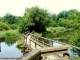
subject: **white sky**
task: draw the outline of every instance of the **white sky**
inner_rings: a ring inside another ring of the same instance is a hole
[[[25,8],[29,8],[36,5],[36,6],[40,6],[39,7],[47,9],[49,12],[56,13],[56,14],[62,11],[63,10],[77,9],[80,10],[80,0],[0,0],[0,16],[4,16],[6,13],[10,13],[14,15],[21,16],[23,16]]]

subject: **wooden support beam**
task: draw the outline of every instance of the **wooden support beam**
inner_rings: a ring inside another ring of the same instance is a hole
[[[41,53],[46,52],[55,51],[66,50],[71,46],[66,45],[64,46],[59,46],[53,47],[49,47],[41,49]]]
[[[36,60],[40,58],[41,57],[40,54],[40,50],[39,49],[35,49],[33,50],[25,55],[25,56],[22,57],[22,60]]]

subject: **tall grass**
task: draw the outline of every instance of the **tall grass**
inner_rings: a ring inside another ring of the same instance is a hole
[[[18,40],[21,38],[21,34],[16,30],[9,30],[7,31],[2,31],[0,32],[0,36],[4,36],[5,38],[5,43],[9,46],[13,44]]]
[[[7,33],[14,34],[18,36],[22,36],[21,35],[18,31],[19,30],[9,30],[5,31],[0,31],[0,36],[2,36],[6,37],[7,35],[6,36]]]

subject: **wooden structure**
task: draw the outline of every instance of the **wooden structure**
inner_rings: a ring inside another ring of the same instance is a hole
[[[52,40],[42,37],[38,37],[33,34],[32,34],[28,32],[23,34],[22,33],[24,43],[24,47],[25,45],[28,49],[26,50],[30,50],[32,51],[28,53],[22,57],[22,60],[65,60],[65,58],[68,60],[72,60],[69,58],[69,55],[67,51],[67,49],[71,46],[67,45],[55,47],[51,45],[54,44],[50,41]],[[64,56],[68,56],[66,57]]]

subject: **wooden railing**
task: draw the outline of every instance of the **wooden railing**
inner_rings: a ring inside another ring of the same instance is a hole
[[[54,54],[52,55],[57,54],[58,52],[58,54],[62,53],[64,55],[60,56],[60,58],[56,55],[54,56],[57,56],[53,59],[55,60],[56,59],[61,60],[61,59],[65,60],[64,54],[67,53],[67,48],[68,50],[69,46],[62,46],[60,47],[49,47],[47,48],[35,49],[28,53],[24,56],[23,55],[22,60],[42,60],[40,59],[45,60],[50,60],[52,59],[48,57],[48,53],[49,55]],[[68,57],[67,60],[69,59]]]
[[[43,43],[46,44],[48,43],[45,43],[45,41],[55,42],[63,45],[69,45],[69,46],[77,49],[80,50],[80,47],[74,46],[66,43],[60,42],[60,41],[47,38],[35,35],[36,34],[30,34],[34,37],[32,38],[37,37],[38,42],[39,40],[40,38],[41,40],[40,41]],[[50,47],[51,45],[48,44]],[[35,38],[35,40],[36,40],[36,39]],[[42,41],[43,41],[43,42],[42,42]]]
[[[44,60],[44,59],[49,60],[51,59],[47,56],[50,54],[51,56],[53,52],[54,53],[57,55],[58,55],[58,53],[63,55],[64,53],[68,54],[67,49],[69,48],[68,44],[67,46],[63,46],[59,47],[61,46],[57,47],[52,47],[52,45],[50,44],[48,44],[50,40],[47,38],[35,36],[34,34],[28,32],[23,34],[22,33],[24,43],[26,43],[23,45],[27,45],[27,47],[31,50],[33,51],[31,52],[30,52],[24,56],[23,57],[22,59],[25,60],[23,59],[30,60],[41,60],[41,58]],[[62,58],[61,56],[60,60]],[[38,50],[37,51],[37,49],[38,49]],[[35,51],[36,51],[36,52],[35,53]],[[32,52],[33,52],[33,53],[32,54]],[[36,57],[37,57],[37,58],[36,59]],[[57,56],[57,58],[58,58],[58,57]]]

